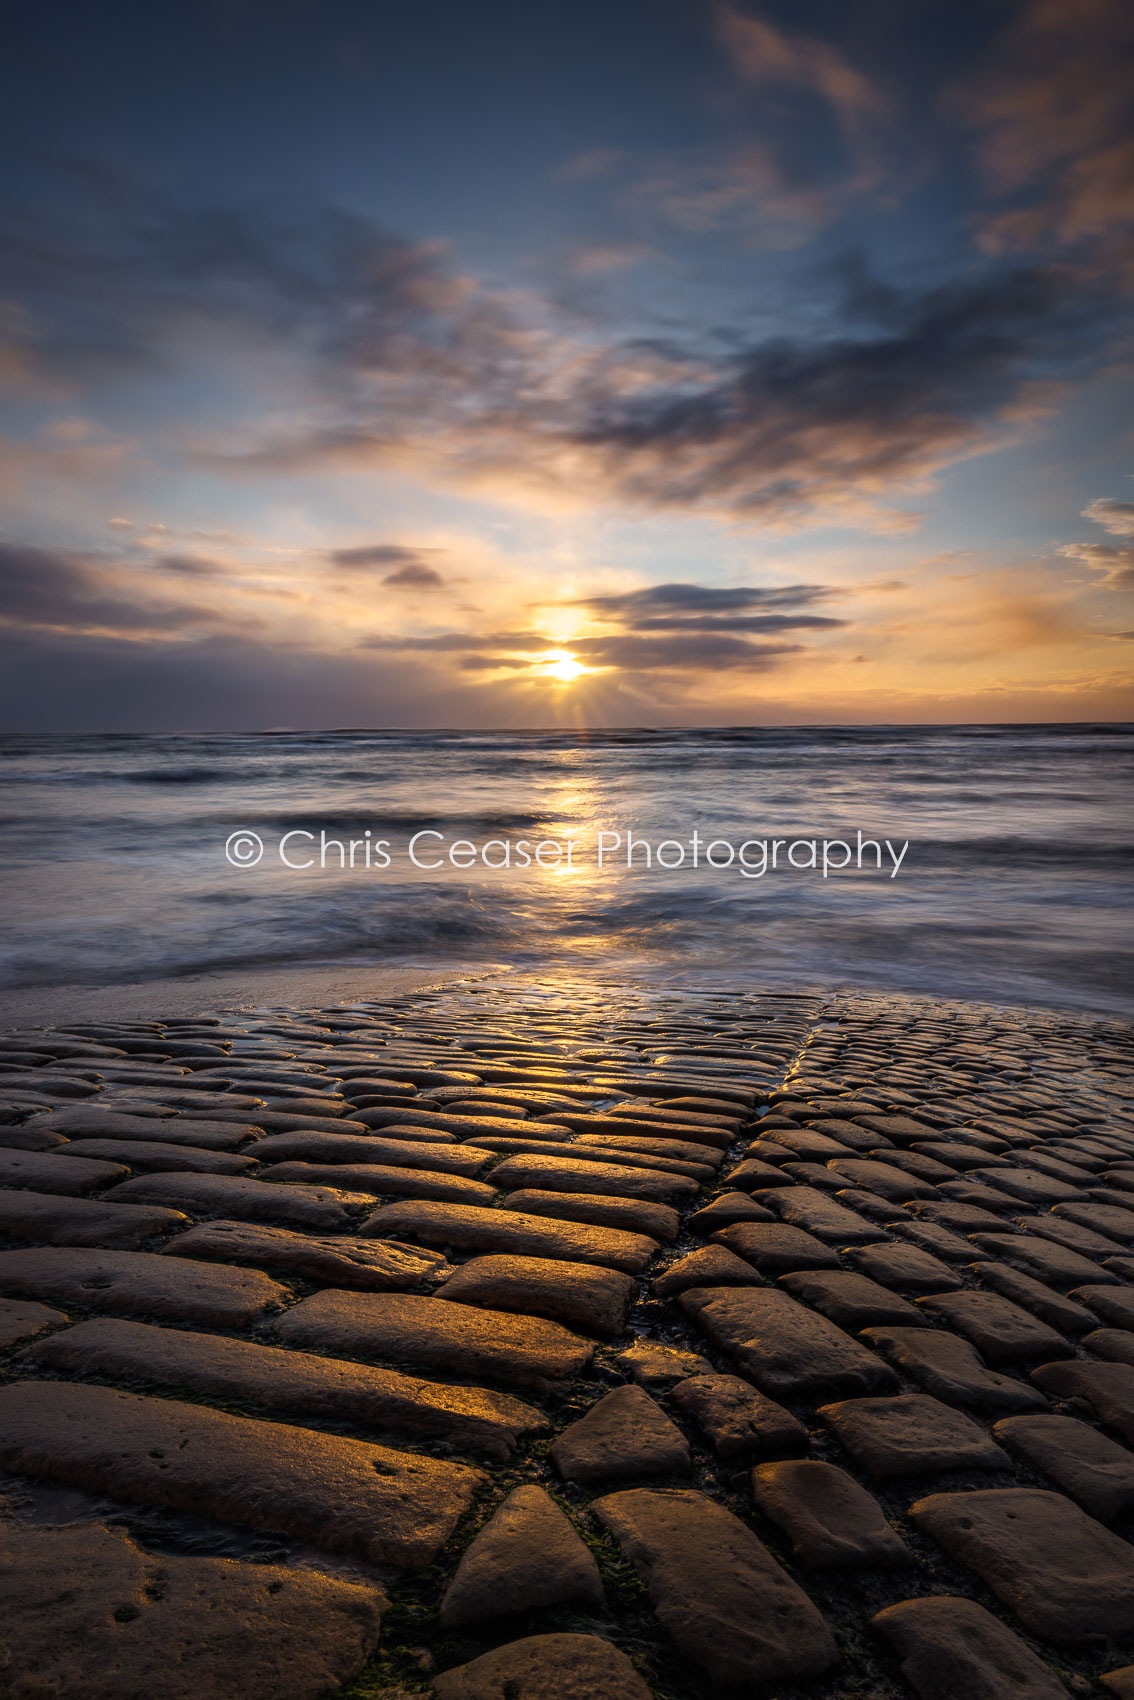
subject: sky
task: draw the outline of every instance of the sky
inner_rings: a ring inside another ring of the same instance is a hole
[[[347,726],[479,727],[1108,720],[1134,718],[1134,437],[1130,387],[1134,222],[1134,9],[1124,0],[808,0],[765,5],[689,0],[423,0],[165,0],[42,0],[7,13],[0,115],[0,728],[10,731],[214,731]]]

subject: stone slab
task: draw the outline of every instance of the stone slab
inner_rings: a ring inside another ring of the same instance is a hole
[[[374,1196],[318,1186],[267,1186],[260,1179],[196,1174],[152,1174],[136,1177],[111,1188],[105,1198],[115,1201],[163,1205],[194,1214],[244,1220],[288,1223],[319,1232],[330,1232],[351,1226],[360,1209],[374,1205]]]
[[[786,1223],[801,1228],[822,1240],[841,1245],[872,1243],[877,1240],[877,1230],[867,1220],[841,1205],[817,1188],[806,1186],[774,1189],[761,1197]]]
[[[967,1290],[962,1292],[929,1296],[918,1300],[919,1307],[969,1339],[990,1363],[999,1363],[1074,1355],[1074,1349],[1061,1335],[999,1294]]]
[[[794,1561],[809,1569],[910,1565],[914,1556],[886,1518],[876,1500],[847,1473],[829,1462],[800,1459],[760,1464],[751,1471],[752,1494],[759,1510],[791,1539]]]
[[[553,1217],[560,1220],[583,1222],[639,1233],[660,1242],[669,1242],[677,1238],[680,1228],[680,1218],[677,1211],[667,1205],[603,1195],[547,1192],[539,1189],[519,1189],[502,1200],[502,1208],[532,1215]]]
[[[355,1675],[377,1644],[386,1600],[381,1590],[305,1570],[208,1557],[159,1556],[140,1550],[121,1530],[91,1525],[65,1528],[6,1528],[0,1547],[0,1614],[4,1618],[3,1686],[13,1700],[66,1695],[72,1700],[230,1700],[317,1700]]]
[[[589,1364],[596,1346],[552,1321],[449,1302],[444,1299],[404,1293],[367,1294],[327,1290],[302,1301],[280,1319],[275,1332],[286,1345],[382,1358],[465,1376],[482,1377],[538,1387],[573,1378]]]
[[[564,1429],[551,1446],[550,1456],[559,1473],[567,1480],[581,1482],[636,1480],[669,1475],[687,1475],[691,1467],[690,1449],[685,1437],[644,1390],[635,1386],[618,1387],[597,1401],[585,1415]]]
[[[1017,1379],[987,1368],[971,1342],[941,1329],[874,1328],[864,1331],[864,1338],[890,1361],[932,1395],[950,1405],[970,1406],[981,1411],[1030,1411],[1047,1408],[1040,1394]]]
[[[0,1299],[0,1350],[6,1349],[20,1342],[42,1334],[47,1330],[66,1325],[69,1319],[64,1313],[36,1302]]]
[[[440,1611],[442,1623],[448,1630],[552,1606],[571,1605],[581,1609],[601,1610],[605,1603],[604,1587],[595,1559],[563,1511],[543,1488],[529,1483],[513,1490],[467,1547],[443,1596]]]
[[[970,1271],[976,1279],[1038,1318],[1061,1334],[1073,1339],[1079,1337],[1097,1325],[1097,1317],[1086,1307],[1044,1285],[1040,1280],[1000,1263],[979,1262],[970,1265]]]
[[[671,1205],[692,1199],[699,1191],[698,1183],[690,1177],[610,1163],[603,1163],[565,1156],[526,1154],[506,1157],[491,1173],[492,1186],[508,1191],[524,1188],[612,1195]]]
[[[651,1692],[625,1654],[607,1641],[593,1635],[556,1633],[515,1640],[432,1679],[436,1700],[651,1700]]]
[[[467,1176],[385,1165],[364,1163],[310,1163],[296,1160],[264,1165],[256,1177],[264,1183],[287,1185],[290,1191],[297,1182],[307,1188],[327,1187],[341,1192],[346,1189],[360,1196],[357,1202],[373,1202],[380,1197],[404,1197],[492,1205],[495,1197],[494,1188]]]
[[[1134,1459],[1129,1450],[1087,1424],[1069,1416],[1049,1415],[1011,1417],[995,1424],[995,1437],[1053,1480],[1089,1514],[1103,1522],[1111,1522],[1134,1511]]]
[[[602,1524],[616,1537],[647,1589],[656,1614],[677,1646],[715,1684],[725,1688],[817,1678],[833,1668],[838,1657],[833,1635],[815,1605],[772,1557],[748,1527],[728,1511],[694,1491],[634,1489],[600,1498],[591,1507]]]
[[[841,1327],[854,1332],[872,1325],[917,1326],[925,1321],[913,1306],[887,1288],[856,1272],[839,1271],[798,1271],[779,1276],[777,1284],[795,1298],[808,1304]]]
[[[217,1327],[243,1328],[291,1300],[290,1291],[258,1271],[172,1260],[147,1252],[46,1247],[0,1252],[0,1293],[54,1300],[62,1304]]]
[[[77,1196],[97,1190],[125,1177],[129,1172],[123,1165],[71,1155],[68,1150],[41,1152],[0,1147],[0,1186],[7,1188],[24,1188],[43,1193]]]
[[[800,1456],[808,1450],[808,1432],[792,1414],[738,1376],[707,1374],[690,1376],[671,1387],[671,1398],[676,1408],[699,1427],[722,1460]]]
[[[723,1246],[713,1245],[697,1248],[667,1267],[665,1271],[651,1282],[651,1291],[659,1298],[673,1297],[690,1287],[724,1285],[764,1285],[764,1278],[750,1265]]]
[[[950,1470],[1009,1470],[1011,1462],[1006,1454],[972,1418],[928,1394],[902,1394],[895,1397],[848,1400],[824,1406],[817,1413],[856,1462],[876,1481]]]
[[[474,1256],[449,1275],[438,1291],[447,1300],[511,1312],[547,1317],[583,1332],[609,1338],[621,1333],[638,1292],[636,1280],[623,1272],[549,1259],[499,1255]]]
[[[974,1570],[1031,1635],[1053,1645],[1081,1645],[1101,1636],[1110,1641],[1129,1641],[1134,1634],[1134,1550],[1061,1494],[1035,1489],[996,1489],[932,1495],[912,1505],[909,1515],[914,1524],[956,1560]]]
[[[915,1245],[896,1242],[887,1242],[851,1249],[847,1252],[847,1259],[872,1280],[895,1290],[919,1294],[957,1290],[964,1284],[960,1276],[945,1263],[927,1251]]]
[[[198,1405],[146,1397],[92,1385],[22,1382],[0,1387],[0,1462],[13,1473],[45,1478],[132,1503],[170,1507],[285,1534],[320,1548],[400,1569],[430,1563],[468,1507],[484,1477],[467,1466],[290,1425],[234,1416]]]
[[[596,1264],[638,1275],[659,1249],[657,1241],[639,1233],[592,1224],[550,1219],[518,1212],[424,1201],[406,1201],[380,1207],[361,1226],[365,1236],[408,1236],[424,1243],[470,1251],[511,1253]]]
[[[760,1390],[775,1399],[867,1395],[893,1392],[897,1384],[893,1371],[877,1357],[827,1319],[808,1310],[778,1290],[709,1288],[688,1290],[678,1300],[684,1311]]]
[[[217,1150],[233,1150],[250,1140],[257,1140],[262,1136],[257,1125],[226,1120],[188,1119],[172,1115],[159,1117],[133,1115],[125,1112],[91,1107],[61,1111],[35,1118],[31,1126],[53,1131],[73,1139],[85,1137],[112,1138],[141,1142],[157,1141]]]
[[[873,1618],[871,1625],[889,1641],[901,1659],[901,1674],[920,1700],[1048,1700],[1067,1700],[1067,1688],[1024,1642],[980,1604],[964,1598],[941,1595],[904,1601],[884,1609]]]
[[[256,1146],[256,1155],[263,1162],[301,1161],[328,1164],[375,1164],[476,1177],[494,1158],[493,1152],[471,1145],[457,1143],[450,1134],[445,1141],[418,1141],[370,1136],[294,1132],[268,1135]]]
[[[162,1246],[162,1255],[205,1261],[250,1265],[300,1275],[330,1286],[366,1291],[410,1291],[443,1276],[451,1267],[443,1255],[428,1248],[343,1236],[314,1236],[264,1225],[221,1220],[191,1228]]]
[[[836,1251],[802,1229],[784,1224],[736,1224],[714,1232],[713,1240],[731,1250],[768,1276],[799,1270],[816,1269],[838,1269],[842,1266]]]
[[[257,1159],[251,1156],[154,1140],[150,1142],[109,1138],[82,1138],[72,1140],[67,1147],[67,1155],[84,1158],[96,1158],[122,1165],[136,1172],[176,1171],[218,1174],[246,1174],[257,1167]]]
[[[97,1319],[78,1324],[24,1351],[21,1360],[68,1373],[118,1379],[129,1377],[158,1386],[341,1421],[345,1419],[386,1429],[442,1438],[499,1457],[509,1456],[521,1435],[537,1432],[546,1426],[541,1413],[511,1396],[490,1390],[443,1385],[393,1371],[255,1343],[126,1321]]]
[[[1075,1362],[1046,1364],[1033,1371],[1030,1378],[1037,1388],[1057,1399],[1082,1400],[1092,1409],[1100,1421],[1120,1434],[1130,1446],[1134,1446],[1134,1368],[1121,1362],[1092,1363],[1080,1360]]]

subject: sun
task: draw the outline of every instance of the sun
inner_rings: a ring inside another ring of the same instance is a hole
[[[539,664],[543,671],[543,676],[567,683],[571,682],[590,670],[566,650],[553,650],[541,657]]]

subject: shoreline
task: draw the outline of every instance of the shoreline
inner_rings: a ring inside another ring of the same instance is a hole
[[[439,988],[460,979],[486,977],[508,972],[507,965],[442,961],[429,967],[404,964],[318,964],[289,968],[240,969],[117,984],[85,985],[81,984],[0,988],[0,1029],[50,1025],[53,1021],[122,1021],[213,1015],[276,1004],[296,1007],[344,1001],[378,1000],[428,988]]]

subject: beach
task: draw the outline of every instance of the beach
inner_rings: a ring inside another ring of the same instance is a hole
[[[65,1015],[13,1025],[0,1039],[0,1494],[9,1691],[199,1700],[396,1700],[430,1692],[443,1700],[704,1700],[723,1692],[873,1698],[1127,1693],[1134,1676],[1134,1465],[1134,1080],[1129,1025],[1111,1015],[894,994],[699,985],[509,968],[427,977],[330,969],[321,1004],[245,994],[191,1008],[208,983],[149,989],[149,1007]],[[82,1573],[98,1583],[60,1592],[59,1578]],[[316,987],[268,977],[261,992]]]

